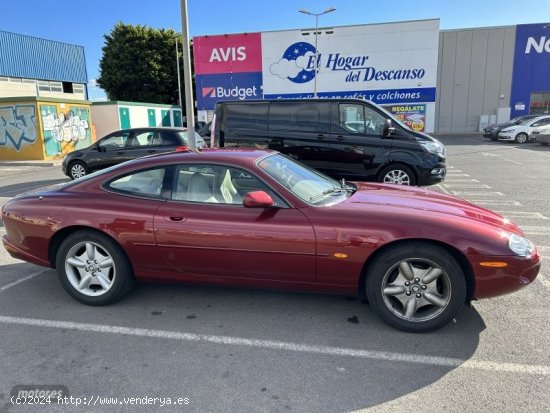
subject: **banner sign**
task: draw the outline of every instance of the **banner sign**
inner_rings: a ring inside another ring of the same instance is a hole
[[[414,131],[421,132],[425,132],[426,114],[426,105],[422,104],[415,105],[397,105],[385,106],[383,107],[395,116],[395,117],[403,123],[410,129]]]

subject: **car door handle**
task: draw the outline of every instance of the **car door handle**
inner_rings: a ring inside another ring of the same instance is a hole
[[[316,136],[320,139],[324,139],[325,137],[325,135],[323,134],[319,134]]]
[[[121,151],[116,154],[121,155],[125,154],[125,152],[123,151]]]
[[[151,153],[156,153],[156,150],[149,150],[146,152]]]
[[[183,221],[185,219],[181,216],[170,216],[169,219],[170,221],[179,222]]]
[[[340,135],[339,135],[335,138],[339,141],[343,141],[345,138],[344,136]]]

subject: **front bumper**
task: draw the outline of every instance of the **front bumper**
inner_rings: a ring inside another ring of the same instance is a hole
[[[530,257],[508,256],[487,256],[483,255],[467,256],[474,271],[475,279],[474,299],[488,298],[510,293],[518,290],[528,285],[534,281],[539,272],[541,264],[541,259],[538,250]],[[505,267],[499,268],[484,266],[480,264],[489,262],[501,262],[506,263]]]
[[[514,141],[516,135],[511,133],[509,133],[511,134],[499,132],[497,137],[499,141],[500,140],[509,141]]]

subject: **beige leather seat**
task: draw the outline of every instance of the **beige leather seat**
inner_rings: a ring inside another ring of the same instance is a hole
[[[205,176],[198,172],[195,172],[190,178],[188,187],[187,192],[187,200],[190,201],[199,202],[218,203],[218,201],[213,195],[212,189],[209,184],[208,180]]]
[[[242,203],[242,198],[235,187],[232,182],[231,175],[229,169],[226,169],[222,175],[222,179],[219,188],[220,193],[224,203],[231,204],[238,204]]]

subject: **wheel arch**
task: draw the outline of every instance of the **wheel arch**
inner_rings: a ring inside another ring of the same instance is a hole
[[[440,241],[417,238],[411,238],[407,239],[397,240],[384,245],[371,254],[365,262],[362,267],[358,285],[358,294],[362,299],[366,299],[366,294],[365,283],[368,276],[369,268],[379,255],[388,249],[400,245],[407,244],[413,242],[419,242],[427,244],[438,245],[446,249],[459,264],[465,277],[466,283],[466,302],[468,305],[473,298],[475,290],[475,279],[472,267],[463,253],[451,245]]]
[[[60,246],[65,239],[70,235],[74,233],[82,230],[91,231],[101,235],[107,237],[120,247],[121,251],[128,257],[124,249],[116,239],[109,234],[96,228],[84,225],[73,225],[61,229],[56,232],[51,239],[48,248],[48,258],[51,264],[51,268],[56,268],[56,260],[57,252]],[[127,261],[131,264],[130,260]]]
[[[376,180],[379,182],[381,178],[382,174],[382,173],[385,169],[389,167],[393,167],[397,165],[401,165],[406,167],[410,169],[414,175],[415,183],[418,183],[419,178],[417,168],[412,165],[406,162],[402,161],[389,161],[381,167],[379,169],[376,175]]]

